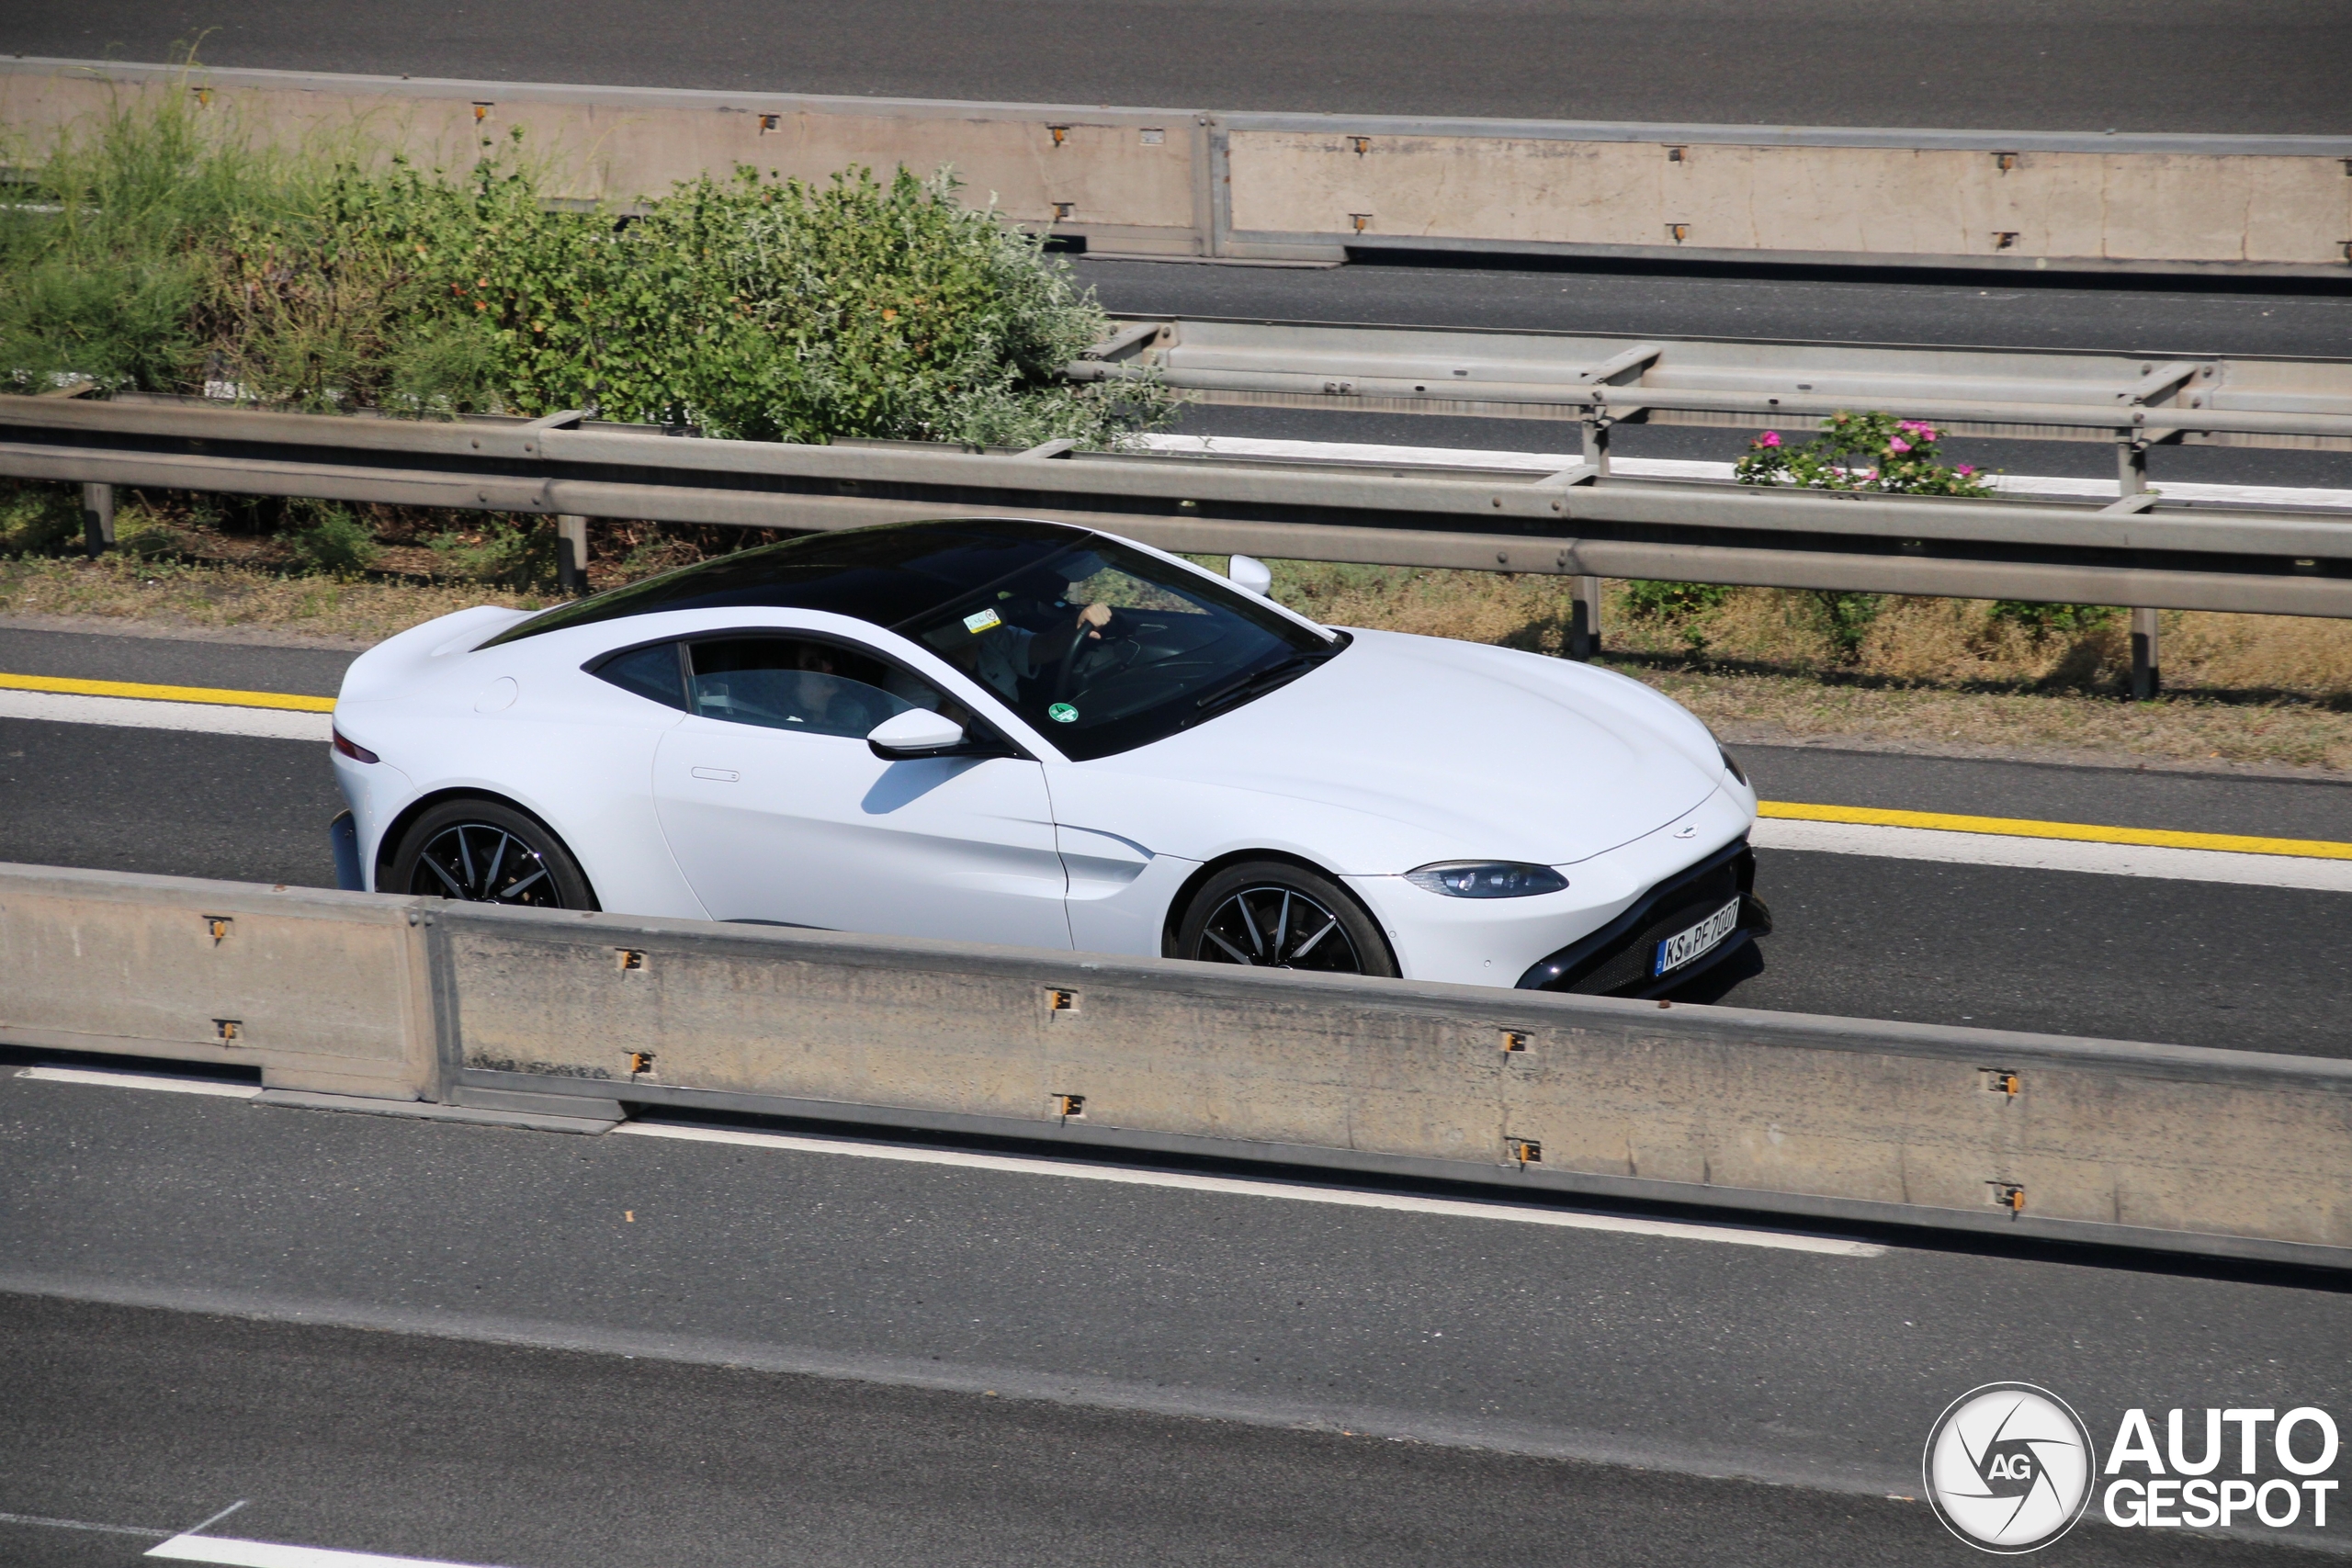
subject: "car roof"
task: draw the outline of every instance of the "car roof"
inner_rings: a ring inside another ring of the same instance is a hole
[[[910,523],[808,535],[718,558],[557,607],[515,625],[481,645],[486,649],[549,631],[668,611],[734,608],[799,609],[840,614],[886,627],[894,626],[982,588],[1025,572],[1092,536],[1091,531],[1054,523],[1023,520],[978,519]]]

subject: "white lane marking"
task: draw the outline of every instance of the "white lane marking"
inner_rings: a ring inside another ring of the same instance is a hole
[[[1364,464],[1419,467],[1478,467],[1554,474],[1581,461],[1576,453],[1544,454],[1465,448],[1440,448],[1217,436],[1159,434],[1139,438],[1140,450],[1169,453],[1349,461]],[[2271,507],[2352,508],[2352,490],[2165,482],[2156,487],[2166,499]],[[1999,474],[1984,476],[1996,491],[2005,494],[2058,499],[2112,500],[2120,494],[2117,480],[2067,477]],[[1612,471],[1631,477],[1726,482],[1734,478],[1734,464],[1724,461],[1618,457],[1612,459]]]
[[[177,702],[0,689],[0,717],[200,732],[243,737],[326,742],[332,739],[332,716],[325,714]]]
[[[613,1131],[627,1134],[775,1148],[789,1151],[972,1168],[1434,1215],[1513,1222],[1556,1227],[1739,1245],[1853,1258],[1881,1257],[1884,1247],[1826,1236],[1590,1213],[1506,1203],[1438,1199],[1293,1185],[1277,1182],[1117,1168],[1037,1158],[653,1122],[624,1122]]]
[[[479,1568],[446,1560],[430,1560],[190,1534],[178,1535],[151,1549],[144,1556],[177,1561],[227,1565],[231,1568]]]
[[[43,1517],[0,1513],[0,1524],[8,1524],[92,1532],[142,1536],[150,1538],[170,1536],[172,1531],[150,1528],[130,1527]]]
[[[14,1076],[20,1078],[244,1099],[253,1099],[262,1093],[261,1086],[133,1072],[42,1066],[25,1066]]]
[[[1817,822],[1759,818],[1750,833],[1750,842],[1758,848],[2242,885],[2352,893],[2352,862],[2201,850],[2127,845],[1873,825]]]

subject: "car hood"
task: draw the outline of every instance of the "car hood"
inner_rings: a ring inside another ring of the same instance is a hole
[[[1694,718],[1644,687],[1591,667],[1456,640],[1365,631],[1328,664],[1260,699],[1160,742],[1089,766],[1151,775],[1169,784],[1228,790],[1353,817],[1355,832],[1330,826],[1372,856],[1487,857],[1561,865],[1595,856],[1668,825],[1702,805],[1722,784],[1714,743]],[[1388,874],[1408,869],[1347,854],[1346,871]],[[1182,854],[1194,851],[1164,840],[1157,847]]]

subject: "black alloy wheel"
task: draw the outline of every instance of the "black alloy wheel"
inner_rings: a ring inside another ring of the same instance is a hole
[[[592,909],[597,907],[583,873],[563,846],[542,824],[518,811],[486,800],[458,800],[433,808],[409,826],[393,858],[386,888],[415,895],[528,908]]]
[[[1264,862],[1238,864],[1210,878],[1194,896],[1177,929],[1174,956],[1206,962],[1327,973],[1396,976],[1399,971],[1386,941],[1358,903],[1327,877],[1286,863]]]

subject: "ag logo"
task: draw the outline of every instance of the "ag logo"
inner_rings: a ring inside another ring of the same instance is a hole
[[[2081,1517],[2088,1499],[2095,1460],[2086,1427],[2063,1401],[2044,1389],[2023,1383],[1993,1383],[1970,1391],[1947,1408],[1930,1431],[1922,1465],[1926,1493],[1940,1521],[1965,1542],[1990,1552],[2014,1554],[2034,1551],[2062,1537]]]

